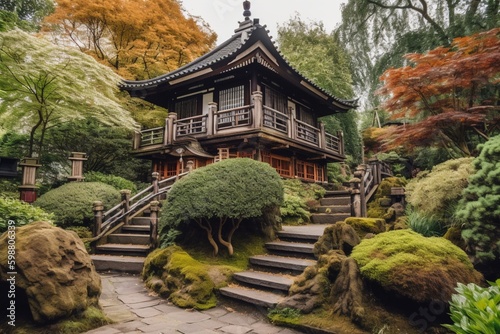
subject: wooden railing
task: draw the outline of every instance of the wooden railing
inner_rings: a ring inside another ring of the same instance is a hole
[[[354,174],[354,178],[351,182],[352,194],[352,200],[355,216],[360,217],[366,217],[367,213],[367,204],[384,178],[393,176],[391,168],[388,164],[377,159],[372,159],[366,164],[359,166]]]
[[[165,130],[163,127],[158,127],[160,128],[149,129],[141,131],[140,143],[140,147],[151,146],[151,145],[162,144],[164,140],[164,136]]]
[[[326,133],[324,126],[321,122],[318,128],[295,118],[292,114],[276,110],[262,103],[262,92],[254,92],[252,96],[253,104],[226,110],[217,110],[217,104],[212,102],[208,104],[207,114],[177,120],[177,113],[170,112],[164,127],[147,130],[137,133],[134,139],[134,149],[140,150],[146,147],[161,144],[166,146],[173,145],[181,136],[192,136],[199,138],[219,135],[223,136],[235,129],[251,131],[264,128],[276,131],[277,136],[284,136],[333,153],[344,157],[343,138],[340,134],[336,136]]]
[[[276,110],[266,106],[263,106],[264,115],[263,122],[263,126],[270,128],[280,131],[284,133],[288,133],[289,116]]]
[[[250,105],[221,111],[215,113],[217,130],[220,130],[250,125],[252,120],[252,108]]]
[[[129,223],[131,219],[141,214],[147,209],[151,209],[152,213],[151,220],[151,233],[150,237],[151,245],[156,245],[157,241],[157,215],[153,213],[157,211],[158,201],[163,200],[175,181],[188,174],[188,171],[177,176],[165,179],[160,181],[158,173],[153,173],[153,180],[152,184],[132,197],[130,197],[131,193],[128,189],[121,191],[122,199],[119,204],[103,213],[103,206],[101,201],[94,202],[93,208],[95,220],[94,221],[93,241],[97,242],[102,238],[108,235],[118,228]],[[152,207],[156,207],[156,210],[152,210]]]
[[[207,133],[207,115],[203,115],[199,116],[196,116],[175,121],[174,123],[176,127],[176,136],[179,137],[187,135],[191,135],[203,133]]]

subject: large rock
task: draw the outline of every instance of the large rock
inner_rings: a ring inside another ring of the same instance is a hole
[[[410,230],[398,230],[379,234],[370,239],[366,239],[354,248],[351,256],[359,266],[362,277],[381,287],[393,296],[403,297],[418,303],[427,303],[435,301],[447,303],[454,292],[454,287],[459,283],[466,284],[470,283],[481,284],[483,280],[482,275],[476,271],[464,251],[459,248],[446,239],[438,237],[427,238]]]
[[[15,238],[16,251],[15,252],[16,269],[15,281],[17,289],[23,289],[26,293],[33,320],[39,323],[45,323],[69,316],[77,312],[82,311],[91,306],[98,306],[98,300],[101,290],[101,281],[87,252],[83,243],[75,233],[55,227],[45,222],[36,222],[16,229]],[[7,267],[8,232],[0,236],[0,279],[4,282],[12,276],[7,273],[14,271]]]

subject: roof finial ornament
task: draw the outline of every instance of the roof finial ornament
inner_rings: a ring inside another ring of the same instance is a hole
[[[247,0],[243,2],[243,6],[244,10],[243,15],[245,18],[245,20],[250,20],[251,12],[250,10],[251,6],[251,2]]]

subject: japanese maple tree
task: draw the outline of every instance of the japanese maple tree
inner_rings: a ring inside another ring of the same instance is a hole
[[[410,150],[418,146],[441,146],[447,148],[452,157],[476,155],[475,148],[478,143],[486,141],[489,137],[500,132],[500,103],[499,98],[500,88],[499,84],[500,74],[500,28],[485,32],[454,39],[450,47],[439,47],[423,54],[411,54],[406,56],[409,66],[386,71],[381,78],[384,84],[379,93],[387,97],[384,106],[393,119],[402,120],[402,125],[388,128],[381,137],[385,142],[385,149],[394,149],[402,147]]]
[[[92,55],[99,61],[115,69],[117,73],[128,79],[140,79],[151,78],[173,70],[193,60],[197,57],[207,52],[215,43],[216,35],[201,19],[183,15],[184,11],[179,0],[146,0],[142,1],[128,0],[111,1],[99,0],[57,0],[57,5],[54,13],[45,19],[46,29],[52,31],[55,41],[62,39],[65,44],[69,42],[79,47],[81,51]]]

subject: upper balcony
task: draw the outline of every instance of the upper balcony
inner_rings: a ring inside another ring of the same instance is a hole
[[[290,114],[286,114],[263,105],[261,92],[253,92],[252,97],[253,104],[237,108],[225,110],[217,110],[217,103],[209,103],[207,114],[177,120],[177,114],[170,113],[165,126],[157,128],[144,130],[137,133],[134,139],[134,150],[140,152],[152,151],[170,145],[174,145],[188,136],[199,140],[217,137],[222,137],[237,133],[241,134],[247,131],[258,130],[265,131],[281,139],[290,140],[298,144],[317,149],[340,157],[344,157],[344,145],[342,131],[335,136],[326,132],[321,122],[319,129],[297,119]]]

